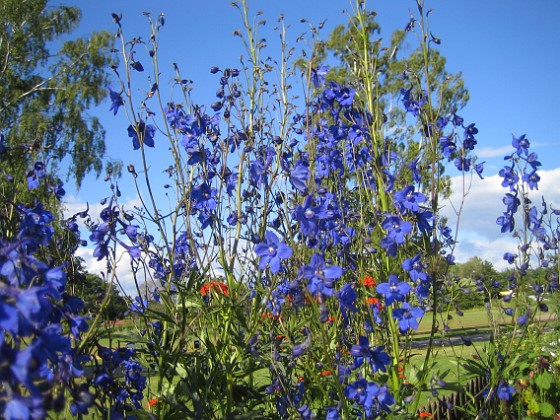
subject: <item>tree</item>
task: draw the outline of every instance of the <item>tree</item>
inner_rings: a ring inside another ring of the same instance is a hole
[[[88,38],[78,38],[60,43],[60,39],[74,30],[80,21],[81,13],[78,8],[63,6],[49,7],[46,0],[1,0],[0,13],[2,17],[0,24],[0,129],[5,138],[1,150],[10,155],[10,159],[4,159],[1,166],[10,174],[24,170],[37,160],[47,164],[54,173],[64,158],[69,158],[68,176],[74,179],[78,187],[87,173],[93,171],[99,175],[102,169],[102,158],[105,152],[104,131],[98,119],[85,113],[93,105],[97,105],[107,96],[109,70],[111,66],[110,49],[113,37],[107,32],[96,32]],[[56,45],[62,46],[52,55],[50,48]]]
[[[107,282],[97,275],[87,273],[79,276],[79,279],[74,286],[74,294],[82,299],[86,304],[85,311],[94,314],[101,312],[102,320],[114,320],[124,318],[125,314],[128,310],[128,306],[125,299],[120,295],[117,288],[114,284],[108,285]]]
[[[434,169],[430,166],[442,155],[437,149],[437,140],[443,133],[436,129],[438,120],[458,112],[467,104],[469,96],[461,74],[450,74],[446,68],[446,59],[437,49],[420,46],[411,52],[406,52],[406,34],[412,30],[416,21],[412,17],[407,29],[394,31],[387,46],[383,44],[380,36],[381,28],[376,19],[376,12],[365,10],[365,2],[358,2],[356,12],[346,25],[339,25],[330,34],[326,41],[318,43],[308,64],[302,59],[296,63],[300,69],[306,67],[310,78],[313,67],[328,61],[337,63],[329,72],[327,80],[351,86],[356,91],[355,100],[374,112],[372,116],[372,132],[378,132],[377,138],[382,139],[383,146],[380,141],[377,149],[398,150],[409,163],[422,156],[417,167],[423,176],[424,189],[429,190],[432,181],[426,174],[436,169],[439,175],[438,183],[444,197],[450,194],[450,179],[444,175],[444,165],[438,164]],[[400,106],[395,106],[403,96],[402,91],[411,89],[411,97],[430,100],[430,106],[420,117],[416,127],[406,122],[406,111]],[[436,140],[419,142],[415,139],[417,133]],[[433,36],[428,45],[440,44],[440,40]]]
[[[97,32],[88,37],[63,41],[79,24],[82,15],[77,7],[49,6],[47,0],[0,0],[0,131],[0,225],[2,238],[9,240],[17,233],[21,215],[20,204],[32,209],[39,203],[54,215],[56,229],[64,223],[59,198],[65,194],[59,176],[73,179],[78,187],[88,172],[100,174],[105,150],[105,133],[98,119],[87,114],[88,109],[100,103],[108,94],[109,73],[113,62],[110,53],[113,38],[109,32]],[[73,233],[66,233],[44,253],[55,263],[60,264],[70,261],[77,242]],[[61,174],[61,166],[68,167],[67,174]]]
[[[457,302],[462,308],[466,309],[470,307],[474,304],[478,305],[483,304],[483,297],[491,297],[495,298],[499,296],[501,291],[507,290],[508,283],[505,280],[506,275],[503,273],[498,273],[490,262],[476,256],[471,258],[465,263],[452,266],[450,270],[450,275],[455,277],[457,283],[461,285],[461,293],[457,294]]]

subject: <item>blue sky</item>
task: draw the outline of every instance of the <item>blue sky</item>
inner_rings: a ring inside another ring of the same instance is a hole
[[[511,135],[527,134],[543,165],[543,181],[540,191],[560,207],[560,132],[557,127],[560,116],[560,87],[555,76],[560,66],[560,38],[557,21],[560,14],[560,2],[552,0],[523,1],[519,0],[472,0],[464,1],[426,0],[426,8],[432,8],[430,23],[433,34],[442,40],[440,50],[447,59],[449,72],[462,72],[471,100],[461,113],[466,122],[475,122],[478,128],[478,155],[486,161],[485,180],[473,184],[463,215],[461,243],[457,255],[464,261],[472,252],[497,264],[507,245],[494,221],[502,212],[500,180],[495,175],[503,164],[502,158],[511,142]],[[239,13],[225,0],[159,0],[103,0],[89,1],[67,0],[61,3],[80,7],[83,12],[83,21],[75,34],[83,36],[100,29],[115,30],[110,13],[122,13],[126,37],[149,35],[147,23],[142,11],[152,11],[154,18],[161,12],[165,13],[166,23],[161,33],[160,64],[167,80],[173,76],[171,63],[178,62],[184,78],[194,80],[194,102],[210,104],[217,86],[217,78],[209,73],[210,66],[236,67],[243,48],[238,38],[232,36],[233,30],[242,28]],[[351,2],[346,0],[254,0],[250,2],[253,11],[262,10],[268,23],[263,34],[271,47],[268,54],[278,57],[279,52],[273,48],[277,36],[272,30],[278,16],[284,14],[292,41],[308,28],[299,18],[305,18],[315,24],[328,19],[321,33],[324,39],[334,26],[347,21],[343,9],[351,9]],[[116,118],[109,111],[109,101],[92,112],[100,118],[107,131],[108,155],[123,160],[123,164],[138,162],[126,133],[128,122],[121,111]],[[377,11],[383,37],[388,40],[393,29],[405,27],[411,13],[417,16],[416,3],[412,0],[379,0],[368,2],[368,7]],[[81,203],[98,201],[101,189],[94,177],[89,177],[78,193],[68,187],[72,209]],[[135,196],[130,183],[125,178],[120,185],[124,196],[133,201]],[[417,46],[414,36],[407,40],[411,49]],[[159,150],[150,151],[150,158],[158,160]],[[444,212],[453,214],[450,204]],[[454,178],[455,186],[462,180]]]

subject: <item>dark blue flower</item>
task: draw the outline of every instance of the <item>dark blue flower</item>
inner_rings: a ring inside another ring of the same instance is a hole
[[[156,130],[156,126],[149,124],[147,125],[142,121],[134,127],[130,124],[127,130],[129,138],[132,138],[134,150],[140,149],[141,145],[145,145],[149,147],[154,147],[154,137]]]
[[[412,173],[414,182],[418,183],[421,181],[421,177],[420,172],[421,168],[419,164],[420,160],[420,158],[416,158],[409,166],[410,169]]]
[[[527,173],[523,174],[522,180],[527,183],[530,189],[531,190],[536,189],[534,190],[538,190],[538,182],[540,181],[540,177],[536,172],[536,170],[534,170],[529,173]]]
[[[33,167],[33,169],[29,171],[27,178],[28,188],[29,190],[33,190],[39,186],[39,180],[45,176],[45,167],[44,163],[40,162],[36,162]]]
[[[355,90],[351,88],[345,87],[339,90],[337,97],[337,100],[341,106],[348,107],[352,106],[355,94]]]
[[[412,92],[412,88],[407,89],[401,89],[401,94],[403,95],[402,100],[403,105],[408,113],[409,111],[413,116],[418,117],[421,109],[424,104],[426,104],[427,100],[424,92],[420,95],[418,99],[415,99]]]
[[[506,206],[506,211],[511,214],[512,214],[516,213],[521,203],[520,199],[517,196],[517,191],[515,191],[515,195],[507,192],[502,200],[503,202]]]
[[[350,384],[344,389],[345,396],[359,405],[364,409],[367,418],[373,418],[379,415],[381,410],[390,411],[390,406],[394,404],[394,398],[390,393],[387,386],[385,385],[380,386],[373,382],[367,382],[365,379],[361,378]]]
[[[309,176],[309,161],[301,159],[295,163],[294,167],[290,173],[290,180],[294,188],[303,194],[307,194],[307,183]]]
[[[516,263],[515,262],[515,260],[517,257],[518,256],[509,252],[505,252],[507,253],[504,253],[503,258],[505,260],[510,264]]]
[[[426,233],[432,230],[432,224],[434,217],[434,213],[429,210],[421,210],[415,214],[417,226],[421,233]]]
[[[293,218],[300,222],[300,230],[303,235],[308,236],[314,236],[318,231],[319,221],[327,217],[327,210],[323,203],[319,205],[315,205],[314,199],[312,195],[308,195],[302,205],[297,206],[293,213]]]
[[[483,169],[484,171],[484,166],[485,162],[475,163],[474,167],[476,174],[481,178],[479,179],[484,179],[482,175]]]
[[[515,187],[519,180],[519,176],[517,174],[514,170],[513,166],[506,166],[499,171],[499,176],[503,178],[502,185],[504,187],[510,187],[510,191],[514,191]]]
[[[191,192],[191,199],[193,200],[195,208],[202,211],[211,211],[215,210],[217,205],[215,197],[217,193],[216,189],[210,187],[205,181],[204,183],[194,187]]]
[[[471,165],[472,161],[471,158],[468,158],[464,156],[460,156],[455,159],[454,163],[455,165],[458,170],[466,172],[470,170]]]
[[[387,231],[386,236],[381,241],[381,245],[386,251],[387,255],[396,256],[397,246],[403,244],[405,239],[405,236],[412,232],[412,224],[409,222],[401,220],[398,216],[387,216],[382,223],[382,227]]]
[[[354,363],[355,367],[361,366],[364,360],[368,362],[373,372],[381,371],[386,372],[388,367],[391,363],[391,358],[384,350],[384,346],[377,347],[373,349],[370,346],[368,338],[365,336],[360,336],[357,344],[352,346],[350,353],[355,359]]]
[[[420,259],[421,255],[420,253],[413,257],[414,258],[406,259],[402,264],[402,268],[409,273],[411,279],[414,283],[419,280],[424,281],[427,279],[427,274],[423,272],[424,267]]]
[[[517,155],[520,156],[523,154],[527,156],[530,143],[528,139],[526,139],[526,135],[524,134],[518,138],[514,137],[513,136],[512,145],[516,150]]]
[[[404,302],[401,308],[397,308],[393,309],[393,318],[398,319],[399,328],[402,333],[406,333],[410,329],[417,330],[419,325],[418,320],[423,317],[424,313],[423,309],[416,307],[412,307],[408,302]]]
[[[404,301],[405,295],[409,293],[411,289],[411,287],[408,283],[404,282],[400,282],[397,276],[391,274],[389,277],[388,282],[377,285],[376,290],[380,294],[384,295],[385,299],[387,305],[391,305],[395,301]]]
[[[303,342],[299,344],[294,346],[292,350],[292,357],[298,357],[307,351],[308,348],[311,343],[311,336],[309,333],[306,338]]]
[[[344,284],[338,293],[338,298],[340,306],[343,316],[345,323],[348,319],[348,312],[359,312],[355,305],[358,298],[358,294],[350,284]]]
[[[420,204],[426,201],[426,197],[424,194],[413,191],[415,190],[414,186],[406,186],[405,188],[395,193],[394,198],[394,204],[402,213],[408,210],[414,213],[419,212],[419,204]]]
[[[496,222],[500,227],[501,225],[501,233],[511,232],[514,230],[515,224],[515,220],[511,214],[507,212],[505,212],[502,214],[504,215],[497,218]]]
[[[521,326],[525,325],[528,321],[530,316],[530,312],[528,310],[527,312],[519,316],[517,320],[518,324]]]
[[[317,89],[320,87],[324,86],[325,82],[326,76],[329,70],[329,66],[322,64],[316,68],[312,68],[311,71],[311,80],[315,88]]]
[[[343,272],[342,268],[338,266],[328,266],[325,261],[322,255],[317,253],[311,257],[310,264],[303,267],[302,271],[303,277],[309,279],[308,285],[307,286],[312,295],[323,294],[327,296],[332,296],[334,292],[334,284],[336,280],[342,276]]]
[[[274,274],[278,273],[281,269],[281,260],[290,258],[292,254],[292,249],[286,244],[279,240],[275,233],[268,231],[265,234],[265,241],[258,243],[255,247],[254,251],[256,255],[260,257],[259,268],[261,270],[265,269],[267,265],[270,267],[270,271]]]
[[[503,381],[498,385],[497,390],[497,395],[499,399],[509,401],[515,392],[515,388],[504,381]]]
[[[451,136],[443,136],[439,138],[439,143],[440,149],[441,149],[444,156],[450,159],[454,154],[456,152],[457,148],[456,144],[452,141]]]
[[[405,240],[405,236],[412,231],[412,226],[409,222],[401,220],[398,216],[390,216],[386,217],[382,223],[382,227],[387,231],[387,238],[392,240],[398,244],[402,244]]]
[[[526,159],[527,163],[535,170],[542,165],[537,159],[538,157],[536,153],[533,152],[529,154]]]
[[[124,101],[122,97],[120,92],[113,91],[110,87],[109,89],[111,104],[110,111],[113,111],[113,114],[116,115],[120,106],[124,105]]]

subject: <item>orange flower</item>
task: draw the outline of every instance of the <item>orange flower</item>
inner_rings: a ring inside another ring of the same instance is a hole
[[[376,282],[372,276],[365,276],[363,279],[363,285],[368,288],[372,288],[376,286]]]
[[[146,406],[147,409],[154,406],[158,403],[158,398],[153,398],[149,400]]]
[[[330,375],[331,375],[331,371],[330,370],[326,370],[321,372],[321,376],[324,377]]]
[[[419,418],[431,418],[433,417],[431,413],[424,411],[423,411],[419,413]]]
[[[212,291],[223,294],[223,295],[228,296],[228,289],[227,285],[221,282],[216,281],[212,281],[203,285],[201,289],[200,288],[200,293],[202,296],[206,296],[210,295]]]
[[[373,297],[368,297],[366,301],[368,305],[373,306],[377,306],[377,308],[381,311],[383,307],[383,304],[377,298]]]

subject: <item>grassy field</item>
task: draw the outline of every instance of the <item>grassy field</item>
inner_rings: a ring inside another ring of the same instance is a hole
[[[433,377],[434,381],[441,380],[445,381],[445,387],[436,386],[437,395],[432,395],[431,390],[422,391],[420,407],[424,407],[433,399],[442,397],[457,390],[474,376],[465,369],[460,361],[478,357],[476,352],[483,352],[484,347],[488,345],[488,341],[480,341],[471,346],[464,345],[461,341],[458,345],[451,346],[447,345],[435,348],[435,356],[431,359],[433,363],[430,368],[430,375],[429,379]],[[435,338],[459,336],[467,337],[473,334],[484,334],[490,332],[492,324],[489,320],[489,315],[494,318],[493,323],[507,325],[512,323],[513,318],[504,316],[502,310],[497,308],[490,313],[484,308],[476,308],[469,310],[465,310],[461,317],[454,312],[437,314],[439,328]],[[409,362],[404,367],[404,374],[412,383],[425,358],[427,349],[411,349]],[[106,338],[100,340],[100,344],[113,348],[126,345],[126,341],[121,340],[123,333],[132,326],[129,320],[116,327],[116,337],[112,339]],[[415,335],[415,340],[427,340],[432,326],[432,313],[428,312],[421,321],[418,331]],[[151,376],[148,385],[152,392],[157,388],[157,376]],[[544,322],[551,318],[548,314],[541,314],[539,321]],[[450,329],[446,334],[442,334],[444,320]],[[143,405],[148,406],[148,399],[144,398]],[[267,372],[263,371],[265,377]]]

